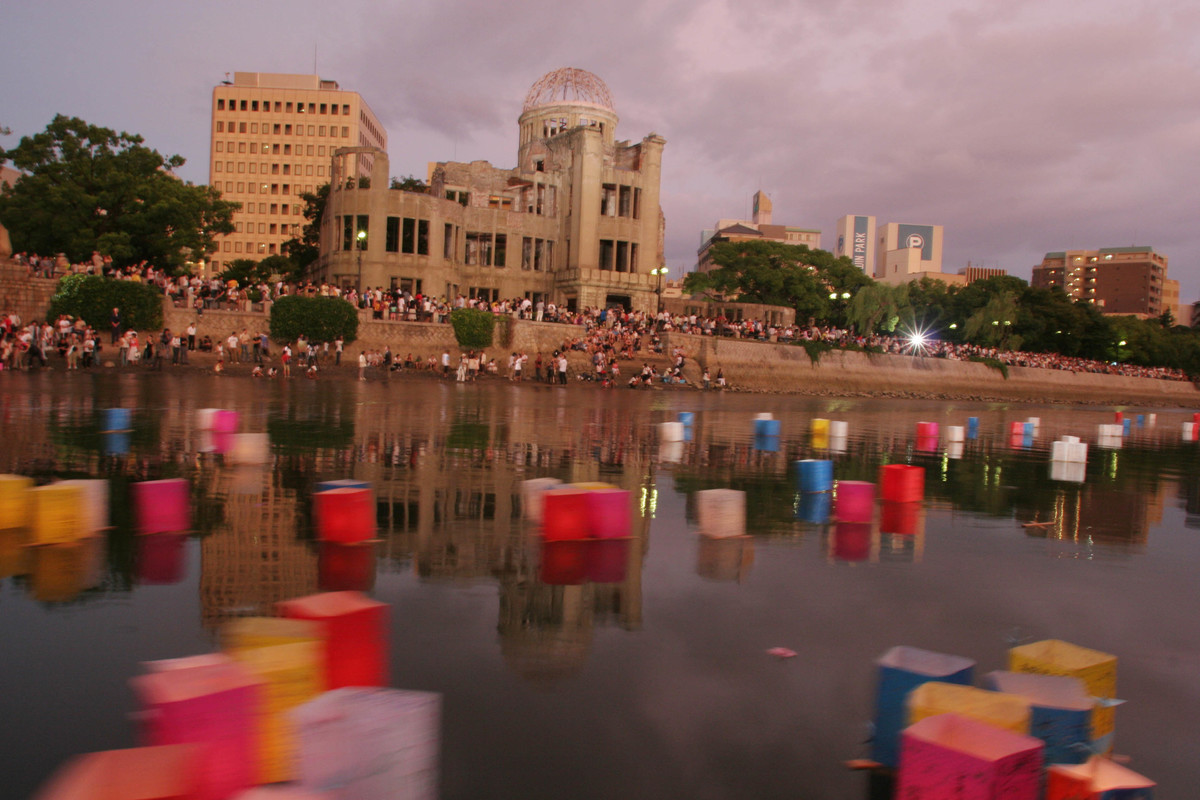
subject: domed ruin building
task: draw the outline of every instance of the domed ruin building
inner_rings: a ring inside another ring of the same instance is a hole
[[[665,140],[653,132],[636,144],[615,139],[618,117],[608,88],[600,78],[581,69],[563,68],[545,75],[531,87],[518,120],[519,140],[516,168],[500,169],[487,162],[439,162],[430,166],[428,194],[390,189],[390,166],[386,153],[374,147],[347,147],[334,152],[330,195],[321,228],[321,252],[311,278],[345,286],[394,287],[437,297],[526,298],[572,308],[617,306],[653,311],[656,305],[656,277],[650,271],[662,265],[664,223],[660,205],[661,158]],[[369,186],[353,172],[358,154],[373,154]]]

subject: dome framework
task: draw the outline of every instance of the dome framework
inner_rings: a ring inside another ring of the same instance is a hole
[[[603,80],[594,74],[579,68],[568,67],[558,69],[546,74],[535,83],[528,92],[523,107],[523,113],[542,106],[558,103],[585,103],[600,106],[614,112],[612,95]]]

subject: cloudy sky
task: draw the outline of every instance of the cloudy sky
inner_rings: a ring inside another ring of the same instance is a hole
[[[612,0],[584,5],[560,0],[344,2],[210,0],[205,3],[43,0],[9,5],[4,12],[0,124],[13,128],[3,147],[43,128],[57,112],[143,135],[154,149],[187,157],[183,178],[206,182],[211,88],[233,71],[313,72],[362,93],[387,129],[393,173],[425,176],[427,161],[485,159],[505,168],[515,164],[518,116],[525,93],[542,74],[565,65],[591,70],[609,84],[621,122],[617,136],[637,141],[652,131],[665,136],[663,190],[668,262],[674,277],[692,268],[701,230],[720,218],[749,216],[750,196],[760,187],[774,199],[775,222],[821,228],[826,249],[835,246],[834,221],[845,213],[873,214],[879,221],[945,225],[945,271],[971,264],[1001,267],[1025,279],[1047,250],[1150,244],[1170,258],[1170,276],[1181,280],[1183,301],[1200,299],[1200,4],[1192,0],[974,0],[750,0]]]

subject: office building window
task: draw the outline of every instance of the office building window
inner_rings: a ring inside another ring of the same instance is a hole
[[[217,100],[217,110],[225,110],[225,100],[222,98]]]

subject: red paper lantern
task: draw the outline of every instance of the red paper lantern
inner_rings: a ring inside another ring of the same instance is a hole
[[[332,542],[321,542],[318,561],[318,586],[323,591],[344,591],[351,590],[364,592],[373,587],[375,579],[376,556],[374,543],[356,544],[344,544]]]
[[[885,501],[896,502],[911,502],[923,500],[925,472],[924,468],[916,466],[900,464],[883,465],[879,471],[880,498]]]
[[[326,689],[350,686],[386,686],[388,682],[387,636],[388,606],[353,590],[317,594],[277,603],[276,608],[282,617],[322,622],[325,629]]]
[[[549,490],[543,493],[542,526],[542,536],[546,541],[575,540],[587,538],[590,531],[590,503],[587,490],[569,489]]]
[[[343,488],[319,492],[313,495],[314,520],[317,536],[321,541],[347,544],[364,542],[374,538],[376,529],[372,492],[368,489]]]

